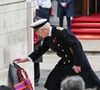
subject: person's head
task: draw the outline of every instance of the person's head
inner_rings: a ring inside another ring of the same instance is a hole
[[[85,84],[83,79],[79,76],[72,76],[65,78],[61,83],[61,90],[85,90]]]
[[[50,23],[47,22],[47,19],[40,18],[38,19],[35,17],[33,24],[30,26],[34,29],[35,33],[36,33],[43,38],[47,37],[49,33]],[[36,20],[35,21],[35,19],[36,19]]]
[[[84,90],[98,90],[96,87],[94,88],[88,88]],[[100,90],[100,89],[99,88],[99,90]]]

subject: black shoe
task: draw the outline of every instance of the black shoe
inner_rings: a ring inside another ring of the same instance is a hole
[[[37,82],[35,82],[35,86],[39,86],[39,83]]]

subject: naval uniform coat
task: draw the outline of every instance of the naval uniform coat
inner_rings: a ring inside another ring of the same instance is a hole
[[[39,47],[39,49],[33,52],[28,56],[34,61],[38,58],[43,54],[50,48],[55,52],[56,52],[59,57],[61,57],[61,58],[55,67],[51,72],[48,77],[45,84],[45,88],[47,88],[47,90],[60,90],[60,84],[63,79],[67,76],[75,75],[79,75],[82,76],[85,81],[86,85],[87,88],[96,86],[100,86],[100,82],[98,78],[95,74],[91,68],[86,56],[84,52],[80,43],[76,37],[69,31],[60,27],[58,27],[52,26],[52,36],[49,36],[45,38],[41,47]],[[72,69],[73,65],[81,66],[82,71],[80,73],[76,74]]]

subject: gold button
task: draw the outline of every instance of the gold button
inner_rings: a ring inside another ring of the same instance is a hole
[[[60,46],[60,44],[57,45]]]
[[[64,56],[67,57],[67,55]]]
[[[65,51],[63,50],[62,50],[63,52]]]
[[[66,62],[63,62],[63,64],[66,64]]]
[[[70,60],[68,60],[68,63],[70,63]]]

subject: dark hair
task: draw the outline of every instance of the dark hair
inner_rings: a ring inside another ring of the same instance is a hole
[[[35,22],[40,19],[43,19],[41,17],[37,16],[36,15],[33,19],[33,22]]]

